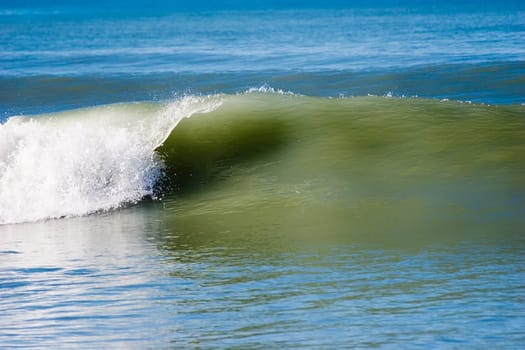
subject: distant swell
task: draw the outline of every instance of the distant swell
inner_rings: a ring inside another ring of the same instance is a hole
[[[162,169],[162,164],[153,151],[165,139],[180,120],[193,114],[211,111],[220,104],[220,97],[186,97],[163,106],[137,103],[105,106],[31,118],[25,117],[12,117],[0,126],[0,225],[82,215],[117,208],[126,203],[134,203],[153,193],[153,189]]]

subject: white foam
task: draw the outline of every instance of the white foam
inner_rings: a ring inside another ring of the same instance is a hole
[[[32,118],[13,117],[0,126],[0,224],[5,224],[35,221],[44,219],[84,215],[99,211],[114,209],[126,203],[134,203],[151,194],[162,169],[162,164],[153,152],[156,147],[163,142],[180,120],[195,113],[205,113],[218,107],[221,102],[219,97],[186,97],[162,107],[145,106],[141,104],[113,105]]]
[[[296,94],[290,91],[285,91],[281,89],[276,89],[270,86],[266,85],[261,85],[263,86],[250,88],[245,92],[249,94],[254,93],[267,93],[271,94],[290,95],[296,95]]]

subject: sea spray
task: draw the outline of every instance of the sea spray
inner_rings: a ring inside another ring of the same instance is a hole
[[[161,173],[163,165],[154,152],[155,148],[162,143],[179,121],[196,113],[203,113],[213,110],[221,104],[220,97],[201,97],[187,96],[163,106],[137,103],[105,106],[31,118],[25,117],[13,117],[0,126],[0,224],[19,223],[51,218],[77,216],[117,208],[126,203],[135,203],[145,197],[153,194],[154,187]]]

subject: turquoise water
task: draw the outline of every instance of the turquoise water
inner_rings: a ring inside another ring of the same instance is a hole
[[[11,1],[0,7],[0,241],[0,348],[8,348],[442,348],[520,348],[524,346],[525,108],[525,15],[523,2],[442,2],[406,0],[400,1],[309,2],[227,2],[190,4],[131,1],[89,5],[78,2],[48,1]]]

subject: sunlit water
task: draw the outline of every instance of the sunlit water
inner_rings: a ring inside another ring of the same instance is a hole
[[[521,1],[395,1],[317,2],[244,2],[150,5],[133,0],[104,6],[50,0],[13,2],[0,6],[0,313],[0,348],[399,348],[516,349],[525,347],[525,84],[525,8]]]
[[[335,100],[261,93],[224,97],[218,110],[182,120],[158,152],[164,160],[166,177],[161,186],[171,189],[167,195],[135,205],[84,217],[0,226],[1,266],[0,273],[1,347],[127,347],[398,347],[419,348],[482,347],[513,348],[524,342],[524,235],[525,191],[523,185],[523,106],[492,107],[446,102],[373,97]],[[45,213],[29,194],[19,193],[19,201],[35,213]],[[137,105],[95,109],[110,119],[110,113],[124,109],[149,110],[154,107]],[[95,184],[79,182],[85,194],[107,195]],[[64,125],[74,115],[57,114],[56,125]],[[10,220],[30,218],[6,207]],[[74,183],[56,190],[67,190],[66,199],[75,193]],[[83,172],[87,162],[63,166]],[[48,204],[49,216],[61,209],[59,203]],[[89,110],[75,112],[78,118],[92,118]],[[113,171],[113,166],[100,164],[99,174]],[[21,177],[30,187],[34,177]],[[120,175],[134,177],[133,169]]]
[[[206,223],[206,216],[180,220],[179,226],[167,227],[162,216],[168,215],[158,203],[106,215],[2,228],[2,246],[10,249],[1,253],[1,346],[54,348],[89,347],[177,347],[252,346],[373,347],[377,346],[417,348],[482,347],[514,348],[523,342],[523,285],[524,275],[523,240],[504,239],[488,242],[473,240],[440,245],[411,243],[407,246],[360,242],[336,245],[306,246],[299,240],[282,244],[286,229],[253,226],[242,236],[211,230]],[[219,218],[230,223],[231,217],[226,214]]]

